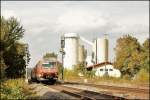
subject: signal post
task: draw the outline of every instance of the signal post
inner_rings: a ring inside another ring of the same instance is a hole
[[[65,38],[62,34],[61,39],[61,47],[60,52],[62,55],[62,66],[61,70],[62,76],[62,83],[64,80],[64,57],[65,53],[64,49],[65,45]]]

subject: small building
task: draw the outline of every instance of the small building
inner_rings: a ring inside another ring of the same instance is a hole
[[[105,75],[105,74],[112,77],[120,77],[121,76],[121,72],[117,69],[116,70],[111,62],[102,62],[104,63],[100,63],[92,65],[87,67],[87,70],[95,70],[96,71],[95,74],[96,76],[100,76],[101,77]]]

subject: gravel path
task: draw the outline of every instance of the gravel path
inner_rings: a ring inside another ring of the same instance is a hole
[[[31,84],[29,85],[33,88],[33,92],[35,92],[37,96],[36,99],[49,99],[58,100],[62,99],[60,100],[65,99],[66,100],[71,99],[76,99],[76,98],[71,96],[64,93],[62,93],[58,91],[51,88],[49,87],[51,86],[47,87],[49,86],[45,86],[42,84],[37,84],[33,83],[35,84]]]

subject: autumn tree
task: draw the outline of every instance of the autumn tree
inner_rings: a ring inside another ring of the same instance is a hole
[[[148,73],[149,71],[150,61],[149,57],[150,57],[149,53],[150,51],[149,52],[150,46],[150,42],[149,44],[150,40],[150,39],[146,39],[143,44],[142,46],[141,59],[141,64],[142,68],[146,70]]]
[[[136,73],[140,70],[141,64],[140,65],[141,58],[141,54],[140,56],[141,51],[141,47],[139,42],[138,42],[136,38],[129,35],[126,35],[122,37],[117,40],[117,44],[115,49],[116,53],[116,57],[115,64],[114,63],[115,67],[116,67],[121,70],[122,75],[126,75],[130,77],[130,78],[133,77],[135,77],[133,76],[137,74]]]

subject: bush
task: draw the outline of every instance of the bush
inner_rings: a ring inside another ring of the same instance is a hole
[[[77,70],[70,70],[64,69],[64,77],[66,80],[70,80],[70,79],[74,80],[78,78],[78,74]]]
[[[85,78],[93,78],[95,75],[95,71],[91,70],[93,71],[87,71],[85,68],[83,63],[81,63],[79,64],[75,66],[73,66],[75,67],[71,70],[64,69],[64,79],[69,80],[81,80],[79,79],[84,77]],[[81,77],[78,75],[79,73],[83,75],[83,77],[81,75]]]
[[[7,80],[2,83],[1,82],[1,87],[0,91],[1,95],[1,99],[25,99],[30,95],[33,93],[29,90],[29,87],[25,83],[23,79],[10,79],[8,80]]]
[[[75,69],[71,70],[64,69],[64,79],[67,81],[77,81],[82,82],[84,78],[85,79],[86,79],[90,82],[96,84],[98,84],[102,82],[103,84],[103,82],[110,83],[114,83],[118,84],[122,83],[121,84],[125,83],[130,84],[137,84],[137,85],[141,83],[142,81],[142,84],[146,84],[149,83],[149,72],[148,74],[147,70],[143,69],[138,72],[135,76],[134,78],[131,78],[129,74],[127,74],[119,78],[111,77],[106,75],[106,76],[101,77],[95,76],[95,72],[94,70],[90,71],[88,71],[85,69],[83,69],[82,64],[81,64],[74,66],[74,68]],[[81,77],[78,75],[79,73],[83,74],[83,77]]]
[[[0,58],[0,72],[1,70],[0,75],[0,80],[4,80],[5,76],[5,70],[6,66],[4,62],[4,60],[1,56]]]
[[[140,83],[143,82],[141,83],[145,82],[149,82],[149,72],[148,74],[147,70],[143,69],[141,69],[137,74],[134,79],[134,81],[136,81]]]

